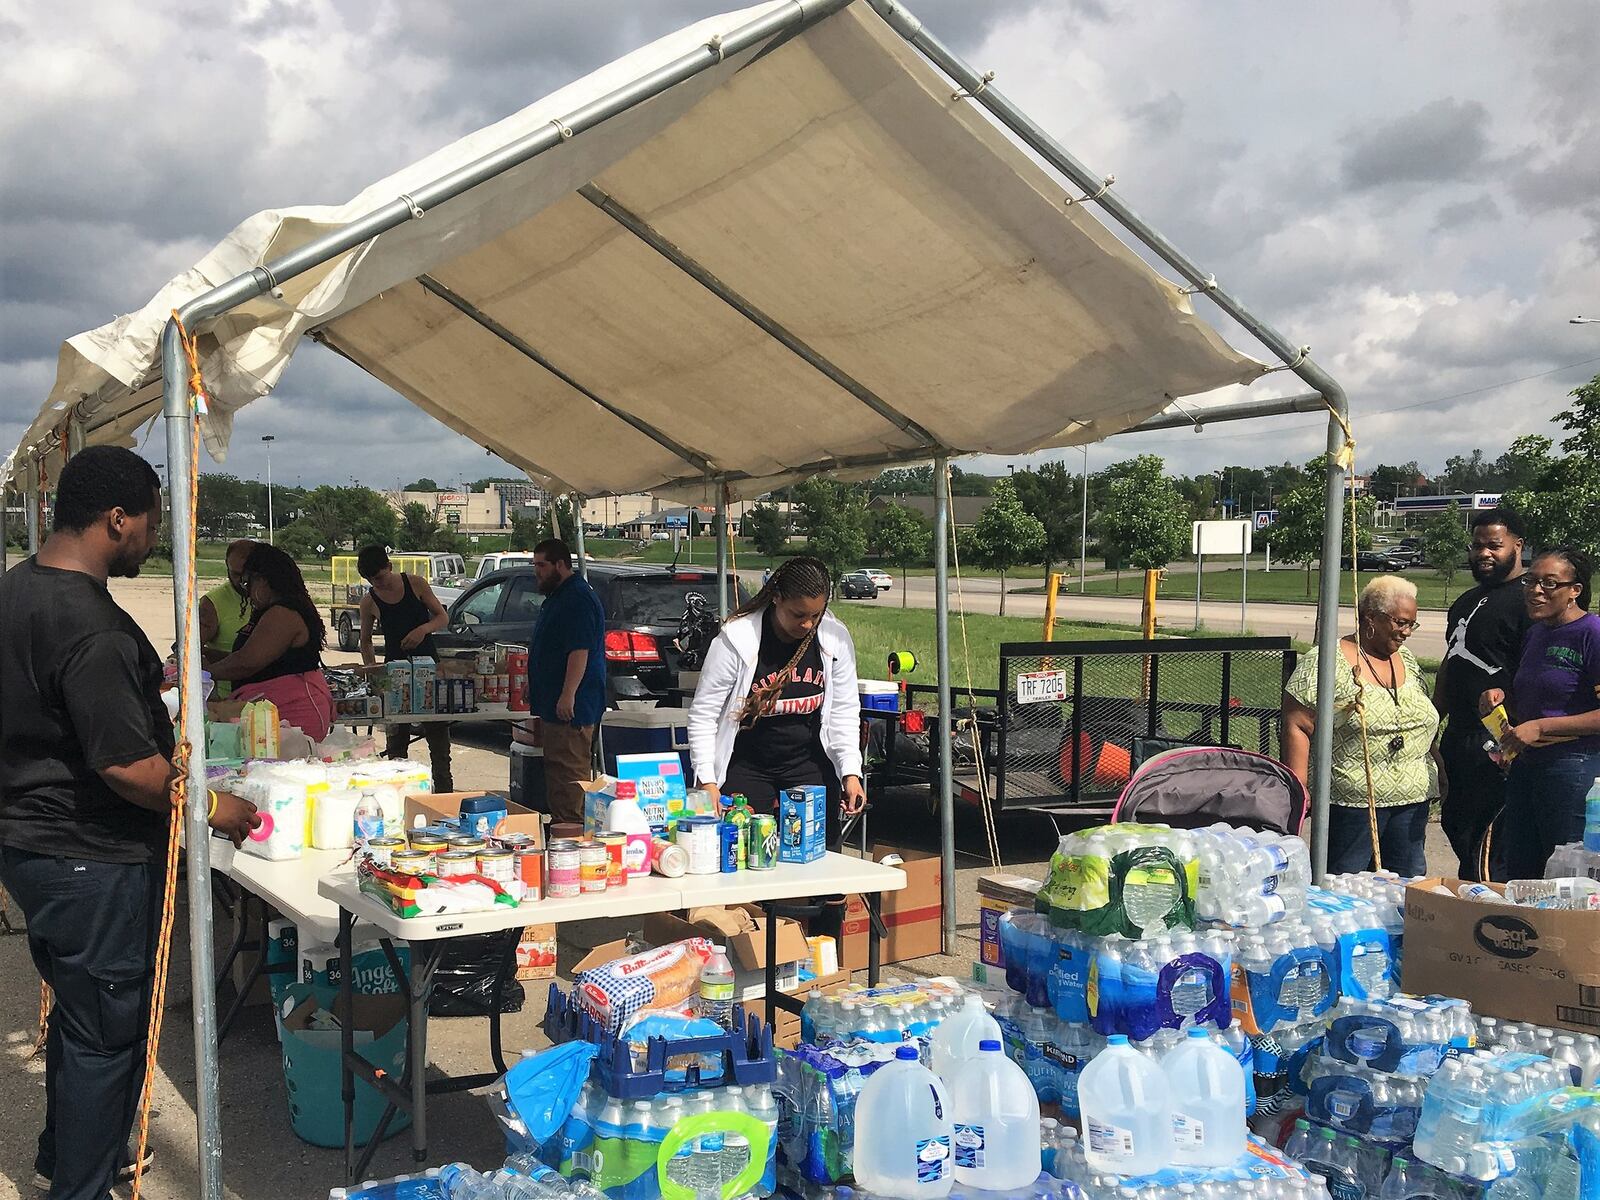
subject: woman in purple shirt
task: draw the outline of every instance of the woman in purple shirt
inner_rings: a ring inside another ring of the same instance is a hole
[[[1496,880],[1541,878],[1554,847],[1583,839],[1586,794],[1600,775],[1600,618],[1588,612],[1592,563],[1586,552],[1559,547],[1539,554],[1521,580],[1532,625],[1526,636],[1509,692],[1489,688],[1479,700],[1483,714],[1504,701],[1513,723],[1501,740],[1502,751],[1516,756],[1508,768],[1503,814],[1495,829]]]

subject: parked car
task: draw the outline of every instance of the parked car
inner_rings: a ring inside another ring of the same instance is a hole
[[[591,562],[587,578],[598,594],[606,615],[607,703],[622,699],[660,699],[677,686],[680,652],[674,645],[691,593],[697,592],[715,605],[716,573],[706,569]],[[466,650],[493,643],[528,644],[542,599],[532,567],[503,568],[473,582],[449,608],[449,624],[434,637],[441,652]],[[742,585],[734,584],[733,605],[749,598]]]
[[[876,598],[879,593],[879,587],[875,579],[866,571],[856,571],[844,575],[840,581],[839,590],[840,596],[845,599]]]
[[[877,569],[864,568],[860,571],[871,578],[880,592],[891,589],[893,585],[893,578],[885,572]]]
[[[1403,569],[1403,565],[1415,565],[1408,563],[1404,563],[1393,555],[1390,550],[1369,550],[1357,552],[1356,569],[1365,572],[1393,572]],[[1349,556],[1345,556],[1341,561],[1341,568],[1350,570],[1351,562]]]
[[[1424,565],[1422,552],[1419,548],[1403,545],[1384,548],[1383,554],[1390,560],[1393,565],[1390,569],[1399,570],[1416,568]]]

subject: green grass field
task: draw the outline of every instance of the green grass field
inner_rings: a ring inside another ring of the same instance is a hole
[[[1248,577],[1248,597],[1249,601],[1314,604],[1320,584],[1320,571],[1310,572],[1310,592],[1307,591],[1307,573],[1303,567],[1274,567],[1270,573],[1252,569]],[[1448,608],[1450,601],[1474,584],[1469,571],[1458,571],[1447,588],[1443,577],[1431,569],[1404,572],[1404,577],[1417,585],[1419,608],[1441,610]],[[1208,571],[1202,575],[1202,598],[1206,600],[1238,601],[1241,589],[1241,572],[1236,570]],[[1160,585],[1159,597],[1171,600],[1193,600],[1195,596],[1195,574],[1192,566],[1173,565]],[[1139,596],[1142,590],[1142,572],[1124,572],[1120,580],[1113,578],[1091,579],[1086,586],[1089,594]],[[1349,579],[1347,574],[1341,581],[1343,603],[1349,603]],[[1371,573],[1362,573],[1362,582],[1371,578]]]

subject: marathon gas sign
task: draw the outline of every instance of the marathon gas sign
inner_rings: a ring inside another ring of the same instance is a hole
[[[1258,532],[1266,528],[1276,521],[1278,514],[1278,509],[1255,510],[1253,514],[1253,529]]]

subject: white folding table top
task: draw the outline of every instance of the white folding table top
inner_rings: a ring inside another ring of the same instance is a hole
[[[901,869],[831,853],[812,864],[783,864],[773,870],[666,879],[654,875],[608,891],[476,912],[405,918],[360,890],[352,871],[321,877],[316,885],[317,894],[332,907],[347,909],[360,921],[401,940],[418,941],[491,932],[533,924],[555,924],[592,919],[627,917],[707,905],[834,895],[850,892],[897,891],[907,886]]]
[[[303,944],[314,939],[327,945],[333,942],[338,930],[338,905],[319,893],[318,886],[323,878],[340,870],[350,857],[349,850],[319,850],[307,848],[299,859],[270,861],[243,851],[236,852],[227,873],[229,878],[270,904],[296,925]]]

